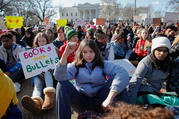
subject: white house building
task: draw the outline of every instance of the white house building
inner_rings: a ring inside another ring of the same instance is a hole
[[[60,19],[67,19],[69,21],[75,21],[75,19],[80,18],[84,20],[85,21],[89,21],[95,19],[93,18],[98,18],[100,10],[100,6],[99,4],[95,4],[86,3],[82,4],[78,4],[77,6],[67,7],[66,7],[62,9],[61,8],[59,12],[60,16],[59,14]]]

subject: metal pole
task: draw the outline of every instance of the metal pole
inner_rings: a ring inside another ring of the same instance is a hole
[[[134,14],[136,17],[136,0],[135,1],[135,5]]]

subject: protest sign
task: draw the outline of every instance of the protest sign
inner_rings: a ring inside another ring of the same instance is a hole
[[[6,26],[8,28],[21,28],[23,25],[23,17],[21,16],[5,16]]]
[[[49,23],[49,19],[45,18],[43,19],[43,23],[47,26]]]
[[[118,60],[108,61],[111,62],[115,64],[120,65],[122,67],[128,72],[129,76],[129,77],[133,77],[132,76],[134,73],[136,69],[136,67],[127,59],[119,59],[121,60]]]
[[[141,23],[142,21],[142,16],[133,16],[134,21],[138,23]]]
[[[82,19],[78,18],[77,18],[74,23],[74,26],[81,26],[85,25],[85,23]]]
[[[57,55],[56,51],[52,43],[50,44],[48,44],[44,46],[39,47],[22,52],[19,54],[22,66],[24,73],[26,79],[30,78],[48,70],[49,69],[54,69],[56,64],[58,63],[59,59]]]
[[[152,18],[146,18],[144,23],[146,24],[144,25],[151,25],[152,23]]]
[[[105,25],[106,21],[106,19],[102,18],[96,18],[96,25]]]
[[[154,18],[153,17],[152,22],[155,26],[157,26],[161,24],[161,18]]]
[[[179,19],[179,12],[167,12],[165,13],[164,22],[171,23],[177,23],[177,22]]]
[[[57,27],[64,26],[66,26],[67,22],[67,19],[60,19],[58,20],[57,21]]]

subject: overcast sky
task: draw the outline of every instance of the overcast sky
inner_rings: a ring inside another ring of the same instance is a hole
[[[141,6],[145,6],[152,5],[155,10],[162,10],[166,11],[166,7],[169,0],[136,0],[137,7]],[[100,0],[52,0],[52,2],[53,6],[57,7],[59,6],[66,7],[70,7],[76,4],[76,5],[79,4],[86,3],[86,2],[94,4],[95,3],[99,3],[102,1]],[[124,6],[129,3],[131,4],[135,4],[134,3],[135,0],[117,0],[117,2],[121,4],[123,6]]]

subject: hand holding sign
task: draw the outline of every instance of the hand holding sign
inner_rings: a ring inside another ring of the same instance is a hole
[[[31,77],[35,76],[50,69],[54,69],[56,64],[58,63],[59,59],[57,55],[54,47],[52,43],[50,44],[48,44],[44,46],[39,47],[22,52],[19,54],[21,61],[22,66],[26,79],[27,79]]]

